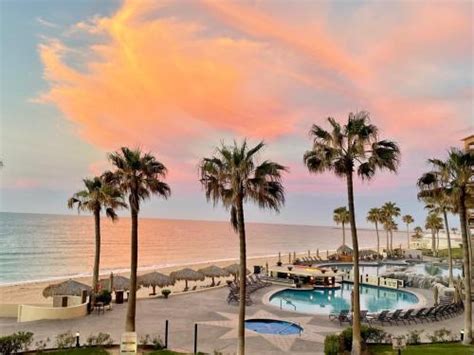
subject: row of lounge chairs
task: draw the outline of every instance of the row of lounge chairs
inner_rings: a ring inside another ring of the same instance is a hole
[[[271,283],[266,281],[262,279],[256,275],[251,275],[246,277],[246,305],[251,305],[252,303],[250,296],[251,293],[256,291],[260,289],[271,285]],[[239,284],[235,281],[228,283],[229,289],[229,293],[227,299],[227,304],[235,303],[239,304],[240,297],[239,288]]]
[[[388,324],[392,325],[401,323],[405,324],[418,323],[418,322],[422,323],[432,321],[438,321],[452,317],[463,311],[463,306],[462,302],[445,305],[442,305],[425,308],[415,309],[409,309],[405,311],[398,309],[392,312],[385,310],[377,314],[368,314],[368,310],[361,310],[361,321],[369,324],[378,323],[382,325]],[[337,320],[341,325],[345,322],[352,323],[352,317],[349,310],[343,310],[338,313],[333,313],[329,315],[329,319],[334,321]]]

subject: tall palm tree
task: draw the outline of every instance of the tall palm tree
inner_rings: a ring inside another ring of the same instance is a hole
[[[102,176],[84,180],[85,189],[74,193],[72,197],[68,199],[67,206],[71,209],[77,207],[78,212],[89,212],[93,214],[95,226],[95,251],[92,284],[93,293],[91,297],[95,297],[94,293],[98,291],[98,286],[100,263],[101,239],[101,224],[100,226],[101,213],[104,209],[107,217],[114,221],[117,219],[116,208],[126,207],[121,191],[106,182]]]
[[[432,212],[431,211],[426,218],[425,224],[425,228],[431,230],[432,238],[432,249],[433,255],[437,255],[437,249],[436,238],[435,238],[440,229],[443,227],[443,223],[441,217],[436,213]]]
[[[469,344],[473,341],[472,332],[472,304],[471,299],[472,295],[471,284],[471,267],[472,263],[471,259],[470,246],[467,218],[467,204],[474,199],[473,183],[474,169],[474,155],[470,152],[464,152],[455,148],[451,148],[446,161],[435,159],[428,160],[433,166],[433,171],[439,174],[445,184],[445,193],[453,202],[454,207],[459,215],[463,249],[464,282],[465,300],[464,304],[465,308],[464,317],[464,344]]]
[[[256,156],[264,146],[263,141],[250,149],[245,140],[240,145],[236,142],[231,146],[223,145],[217,148],[215,153],[212,157],[202,159],[199,167],[200,173],[200,181],[204,188],[207,200],[212,201],[215,205],[220,201],[226,209],[230,209],[230,219],[232,227],[239,234],[240,254],[240,281],[239,292],[240,296],[238,332],[238,353],[242,355],[245,351],[245,317],[246,295],[246,280],[244,276],[246,272],[246,236],[244,216],[244,202],[253,202],[261,208],[269,208],[278,212],[285,200],[284,195],[284,188],[281,182],[283,172],[287,170],[283,165],[267,160],[259,163]]]
[[[384,204],[381,209],[386,221],[387,225],[391,227],[387,230],[389,230],[390,236],[390,251],[393,251],[393,231],[397,228],[394,228],[395,223],[393,220],[394,217],[396,217],[400,216],[400,209],[396,204],[396,203],[389,201]]]
[[[336,224],[337,225],[342,224],[343,237],[343,241],[342,245],[346,245],[345,229],[345,225],[350,222],[349,221],[349,212],[345,206],[341,207],[337,207],[333,212],[333,219]]]
[[[107,180],[115,184],[124,194],[128,195],[128,200],[131,213],[131,260],[130,293],[128,303],[126,318],[126,331],[135,332],[136,301],[137,279],[138,253],[138,217],[141,202],[151,197],[152,194],[165,198],[169,197],[171,192],[169,186],[163,180],[166,176],[167,170],[165,166],[160,162],[151,153],[142,153],[140,149],[130,149],[126,147],[122,147],[119,151],[109,154],[109,159],[116,168],[115,172],[110,172],[106,173]]]
[[[380,241],[379,234],[378,223],[383,223],[383,214],[380,208],[371,208],[368,212],[367,216],[366,218],[368,222],[373,223],[375,224],[377,239],[377,253],[380,254]]]
[[[330,130],[326,130],[317,125],[313,125],[310,131],[313,141],[312,148],[304,154],[304,162],[311,173],[322,173],[326,171],[333,171],[336,176],[345,178],[347,186],[348,202],[354,258],[354,287],[353,344],[352,348],[354,354],[361,354],[360,315],[359,270],[359,253],[355,213],[353,185],[354,173],[364,179],[369,179],[373,177],[378,169],[384,169],[395,172],[399,163],[400,152],[397,144],[387,140],[378,140],[378,128],[369,122],[369,114],[365,112],[349,113],[347,124],[341,125],[333,118],[328,118]]]
[[[449,286],[453,286],[454,281],[453,276],[453,268],[450,231],[447,213],[454,211],[455,204],[450,197],[446,182],[443,178],[443,174],[439,171],[433,170],[422,175],[416,184],[420,190],[418,194],[418,198],[426,203],[429,210],[434,213],[443,215],[446,232],[448,249]]]
[[[410,246],[410,235],[409,226],[410,224],[414,223],[414,218],[410,215],[405,215],[402,217],[402,221],[406,224],[407,230],[407,247],[409,250]]]

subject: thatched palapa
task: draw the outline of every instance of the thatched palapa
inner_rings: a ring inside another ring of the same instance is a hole
[[[201,272],[204,276],[209,277],[211,277],[212,281],[211,286],[215,286],[215,277],[224,277],[229,276],[230,273],[226,270],[215,265],[212,265],[198,270],[198,272]]]
[[[153,291],[152,294],[156,294],[156,287],[163,287],[170,286],[175,284],[175,280],[169,276],[155,271],[139,276],[138,279],[138,284],[145,287],[152,287]]]
[[[240,264],[236,264],[238,263],[234,264],[225,267],[223,268],[231,274],[234,275],[234,276],[236,280],[240,273]],[[251,273],[249,269],[246,269],[246,273],[249,274]]]
[[[185,282],[185,290],[188,290],[188,281],[201,281],[205,279],[205,276],[201,273],[192,269],[188,268],[183,268],[185,269],[178,270],[171,273],[169,276],[175,280],[184,280]]]
[[[45,298],[50,297],[57,295],[77,296],[81,296],[83,291],[86,290],[89,295],[93,289],[90,286],[71,279],[68,280],[60,283],[50,285],[45,288],[42,293]]]

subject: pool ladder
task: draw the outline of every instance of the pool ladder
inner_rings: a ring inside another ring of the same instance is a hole
[[[280,298],[280,309],[284,309],[282,307],[283,304],[282,303],[283,299],[286,303],[287,304],[293,306],[295,311],[296,311],[296,305],[295,305],[289,300],[285,298]]]

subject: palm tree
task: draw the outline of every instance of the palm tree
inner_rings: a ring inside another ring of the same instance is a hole
[[[130,290],[126,318],[126,331],[135,332],[136,299],[137,279],[138,251],[138,216],[140,208],[140,203],[146,199],[150,198],[152,194],[165,198],[169,197],[171,192],[168,184],[162,181],[166,176],[167,170],[165,166],[160,162],[150,153],[142,153],[140,149],[130,149],[126,147],[122,147],[119,151],[109,154],[109,159],[116,168],[115,172],[110,172],[106,173],[107,180],[115,184],[124,194],[128,195],[129,206],[131,213],[131,259]]]
[[[436,213],[432,212],[428,214],[428,215],[425,222],[425,228],[431,230],[432,238],[432,249],[433,255],[437,255],[436,241],[435,237],[439,230],[443,227],[443,223],[441,217]]]
[[[263,141],[252,148],[249,148],[245,139],[241,145],[236,142],[230,146],[223,145],[217,148],[214,156],[202,160],[199,167],[200,173],[200,181],[204,188],[207,200],[217,204],[220,200],[225,208],[230,210],[230,219],[232,227],[239,234],[240,254],[240,285],[239,290],[240,296],[238,334],[238,353],[242,355],[245,351],[245,317],[246,295],[246,278],[242,275],[246,275],[246,235],[244,217],[244,202],[250,201],[255,203],[261,208],[269,208],[278,212],[285,200],[283,186],[281,182],[282,175],[287,169],[283,166],[268,160],[258,163],[256,156],[264,146]]]
[[[368,212],[367,216],[366,218],[368,222],[373,223],[375,224],[377,239],[377,253],[380,254],[380,241],[379,234],[378,223],[383,223],[383,216],[382,212],[380,208],[371,208]]]
[[[389,250],[393,252],[393,230],[395,230],[394,226],[395,222],[393,220],[394,217],[396,217],[400,216],[400,209],[396,204],[396,203],[390,201],[385,203],[382,207],[382,212],[385,217],[385,221],[391,228],[388,229],[388,230],[390,234],[390,245]]]
[[[95,229],[95,251],[92,284],[93,293],[91,297],[95,297],[94,293],[98,291],[98,286],[100,263],[101,239],[101,227],[100,225],[101,211],[105,209],[105,214],[113,221],[117,220],[116,209],[122,207],[126,207],[121,191],[106,182],[102,176],[83,180],[86,189],[74,193],[72,197],[68,199],[67,206],[71,209],[77,206],[78,212],[89,212],[94,215]]]
[[[410,233],[409,229],[409,225],[412,223],[414,223],[414,220],[412,216],[410,215],[405,215],[402,217],[402,221],[406,224],[407,230],[407,247],[409,250],[410,246],[410,238],[409,233]]]
[[[378,169],[384,169],[395,172],[398,166],[400,153],[398,145],[392,141],[384,140],[377,140],[378,128],[369,122],[369,114],[365,112],[359,112],[355,114],[350,113],[346,124],[341,126],[334,118],[328,118],[330,132],[317,125],[313,125],[310,131],[313,141],[312,148],[304,154],[304,162],[311,173],[322,173],[326,171],[333,171],[336,176],[345,178],[347,185],[348,202],[354,261],[354,296],[353,335],[353,353],[360,354],[361,350],[360,317],[359,272],[359,253],[355,213],[353,185],[354,172],[363,179],[369,179],[373,177]]]
[[[418,226],[414,228],[414,231],[416,235],[421,235],[419,234],[423,233],[423,231],[421,227],[419,226]]]
[[[463,248],[464,284],[465,297],[464,328],[464,337],[463,344],[470,344],[472,341],[472,306],[471,299],[472,295],[471,286],[471,261],[470,244],[467,220],[467,204],[474,199],[472,182],[474,171],[474,154],[468,152],[464,152],[455,148],[451,148],[446,161],[435,159],[428,160],[433,166],[433,171],[439,174],[445,186],[445,193],[453,203],[453,206],[459,214]]]
[[[447,212],[453,212],[453,206],[455,203],[450,199],[445,180],[444,182],[442,172],[433,170],[422,175],[416,184],[420,190],[418,194],[418,198],[426,203],[429,210],[434,213],[443,215],[446,232],[448,247],[449,284],[452,288],[454,282],[453,275],[452,255],[450,230],[448,221]]]
[[[343,237],[343,241],[342,245],[346,245],[345,230],[345,224],[350,222],[349,221],[349,212],[345,206],[344,207],[340,207],[335,209],[333,212],[333,219],[336,224],[337,225],[342,224]]]

